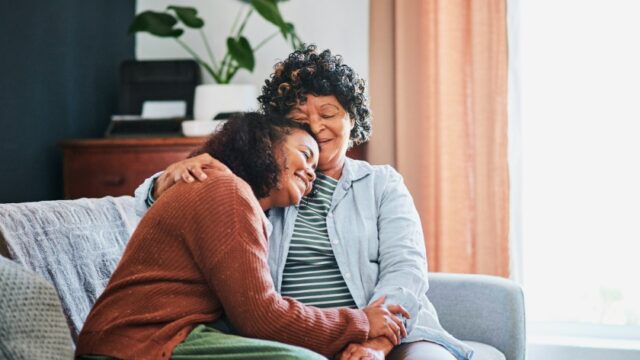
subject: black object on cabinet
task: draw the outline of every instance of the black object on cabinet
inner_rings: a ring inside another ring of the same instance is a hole
[[[197,63],[192,60],[164,60],[144,61],[128,60],[121,63],[120,74],[121,80],[120,103],[120,114],[141,114],[143,103],[150,100],[156,101],[169,100],[184,100],[187,104],[187,117],[192,116],[195,87],[201,82],[200,69]]]

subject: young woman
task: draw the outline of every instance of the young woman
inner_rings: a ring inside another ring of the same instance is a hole
[[[382,299],[363,311],[344,308],[322,310],[304,305],[293,299],[283,298],[275,292],[267,264],[267,240],[270,226],[264,212],[270,208],[296,205],[310,191],[318,158],[318,146],[307,127],[281,117],[266,118],[258,113],[246,113],[230,120],[199,150],[218,159],[232,171],[207,170],[207,179],[195,186],[178,185],[167,191],[140,222],[106,288],[91,311],[79,336],[76,355],[87,358],[104,357],[130,359],[194,358],[201,359],[253,358],[268,359],[321,359],[314,351],[330,357],[351,342],[362,343],[370,337],[385,336],[396,343],[405,331],[404,326],[392,313],[407,313],[400,306],[382,308]],[[212,324],[224,316],[242,336],[279,341],[311,349],[226,334]]]

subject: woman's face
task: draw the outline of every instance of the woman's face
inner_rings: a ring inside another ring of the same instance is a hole
[[[349,142],[351,129],[353,128],[354,124],[347,111],[344,109],[335,96],[319,96],[307,95],[307,101],[303,104],[298,103],[289,113],[287,116],[293,120],[309,124],[317,139],[320,151],[318,163],[318,169],[323,172],[337,169],[341,170],[345,160]]]
[[[270,195],[273,207],[285,207],[299,204],[303,196],[309,193],[312,189],[313,182],[315,179],[315,169],[318,163],[319,152],[318,145],[311,135],[305,131],[300,129],[294,129],[290,134],[286,136],[282,146],[282,150],[278,157],[279,164],[281,168],[280,181],[277,188],[272,191]]]

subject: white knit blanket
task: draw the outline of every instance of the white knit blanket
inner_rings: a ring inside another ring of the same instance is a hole
[[[69,323],[74,342],[92,306],[105,287],[122,254],[125,246],[139,219],[135,214],[133,197],[116,197],[10,204],[0,204],[0,230],[7,243],[11,257],[19,263],[41,275],[56,288],[61,301],[64,313]]]

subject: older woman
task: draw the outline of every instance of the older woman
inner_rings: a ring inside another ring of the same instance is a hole
[[[441,327],[435,310],[426,295],[428,284],[425,248],[420,220],[411,197],[400,175],[391,166],[373,166],[365,162],[349,159],[346,155],[349,146],[367,141],[371,131],[370,114],[364,81],[348,66],[328,50],[318,53],[313,45],[293,53],[286,59],[276,64],[274,73],[266,81],[259,99],[264,113],[285,115],[296,121],[308,124],[316,137],[320,150],[314,194],[305,197],[299,206],[273,209],[268,216],[274,227],[269,240],[269,266],[277,291],[307,304],[322,307],[344,306],[361,308],[384,295],[389,304],[400,304],[411,313],[411,319],[405,319],[408,334],[398,346],[382,337],[371,339],[363,344],[352,344],[341,352],[340,359],[381,358],[386,355],[393,359],[469,359],[474,353],[468,346],[453,337]],[[190,182],[202,178],[201,168],[208,165],[217,166],[215,160],[205,156],[173,164],[157,180],[149,179],[135,192],[140,213],[167,188],[180,179]]]

